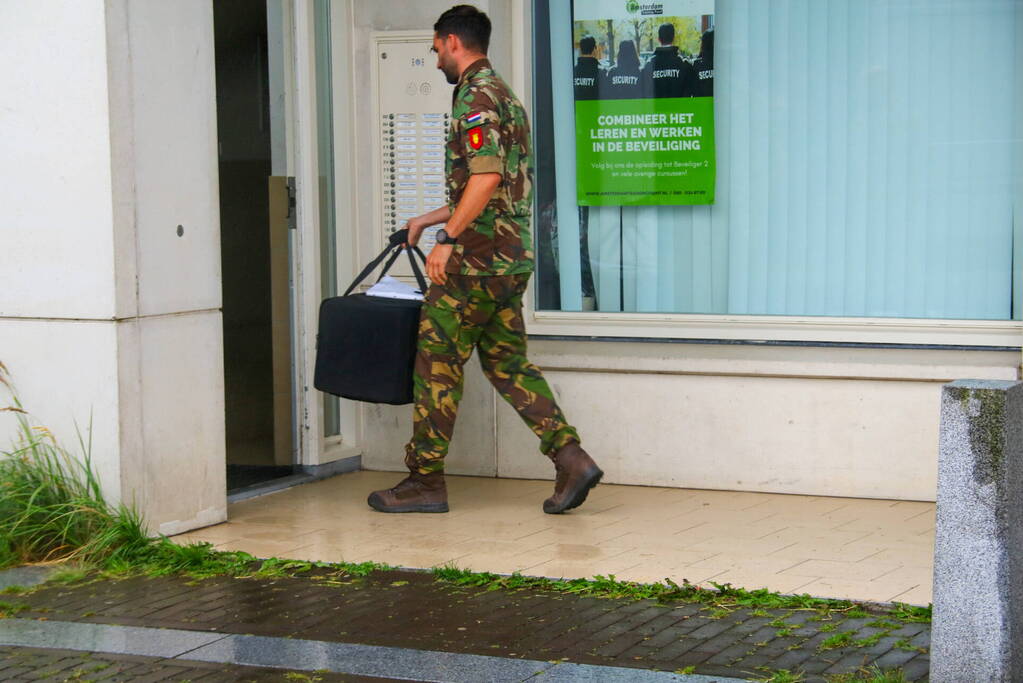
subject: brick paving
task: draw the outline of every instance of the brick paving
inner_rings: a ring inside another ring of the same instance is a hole
[[[33,682],[63,683],[73,681],[149,683],[158,681],[198,683],[229,682],[247,683],[280,682],[284,681],[318,683],[366,683],[395,680],[324,672],[298,672],[275,669],[210,663],[175,659],[39,648],[20,648],[0,646],[0,680],[10,683]]]
[[[25,596],[4,596],[6,602],[27,605],[16,617],[283,637],[539,660],[565,659],[577,663],[676,671],[692,666],[696,674],[749,678],[782,669],[805,672],[807,683],[827,680],[825,676],[855,671],[868,665],[901,669],[908,681],[925,680],[929,671],[930,624],[905,624],[872,642],[862,642],[881,630],[869,625],[883,615],[849,618],[837,612],[824,619],[816,610],[767,610],[768,616],[758,616],[745,607],[726,613],[698,604],[672,604],[578,596],[530,589],[513,591],[452,585],[425,573],[401,571],[376,572],[366,577],[340,576],[317,570],[301,577],[270,579],[139,577],[120,580],[105,579],[75,586],[49,585]],[[848,632],[852,644],[825,650],[827,639]]]

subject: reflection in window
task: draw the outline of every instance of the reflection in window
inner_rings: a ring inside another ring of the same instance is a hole
[[[824,0],[806,3],[756,0],[718,0],[716,11],[715,96],[717,156],[717,202],[710,207],[580,207],[576,204],[573,70],[581,46],[573,44],[571,4],[568,0],[537,0],[535,36],[538,65],[536,91],[538,310],[566,310],[973,319],[1013,319],[1014,226],[1023,212],[1019,190],[1023,112],[1016,106],[1022,64],[1016,56],[1021,4],[1012,0],[914,2],[910,0]]]

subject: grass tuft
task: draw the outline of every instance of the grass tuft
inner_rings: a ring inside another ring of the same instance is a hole
[[[33,424],[14,392],[5,368],[0,363],[0,384],[7,388],[12,404],[2,410],[14,414],[16,421],[15,441],[9,449],[0,451],[0,568],[25,563],[51,563],[78,560],[91,563],[100,562],[113,555],[130,553],[148,542],[140,517],[124,506],[115,509],[106,502],[92,463],[90,436],[87,440],[78,429],[80,457],[76,457],[60,446],[48,428]]]

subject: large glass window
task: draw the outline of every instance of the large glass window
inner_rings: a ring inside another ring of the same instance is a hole
[[[716,203],[702,206],[580,207],[576,201],[576,167],[573,67],[580,53],[569,0],[535,1],[537,208],[537,310],[649,312],[1007,320],[1020,318],[1019,301],[1013,311],[1013,281],[1021,282],[1013,254],[1019,249],[1023,217],[1021,179],[1023,1],[1000,0],[717,0],[715,12],[714,97],[717,166]]]

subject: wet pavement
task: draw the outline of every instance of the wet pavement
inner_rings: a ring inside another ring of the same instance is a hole
[[[924,680],[929,670],[930,624],[886,622],[880,612],[850,616],[837,611],[827,615],[811,610],[737,608],[725,610],[699,604],[588,597],[536,589],[500,590],[450,584],[424,572],[379,571],[360,578],[318,568],[299,577],[267,579],[140,577],[118,580],[105,579],[72,586],[46,585],[28,594],[1,596],[15,618],[0,621],[0,645],[36,645],[90,652],[122,652],[137,657],[155,657],[160,666],[181,667],[202,659],[203,677],[173,673],[165,680],[268,680],[261,671],[226,672],[204,668],[244,664],[306,670],[306,677],[321,669],[357,676],[321,680],[370,680],[359,676],[429,680],[642,680],[657,671],[679,673],[670,679],[698,681],[760,678],[775,670],[802,671],[808,683],[873,665],[883,669],[901,669],[907,681]],[[24,647],[0,650],[3,667],[27,651]]]
[[[618,579],[646,583],[670,580],[709,586],[711,581],[745,588],[874,602],[902,602],[923,606],[932,601],[934,503],[601,484],[592,491],[583,506],[563,515],[544,515],[540,503],[551,494],[551,481],[445,475],[451,512],[441,515],[381,515],[364,503],[370,491],[393,486],[402,473],[358,471],[229,505],[227,522],[172,537],[178,543],[209,542],[219,550],[243,551],[262,558],[273,557],[325,562],[380,562],[417,570],[451,564],[478,572],[569,578],[615,575]]]

